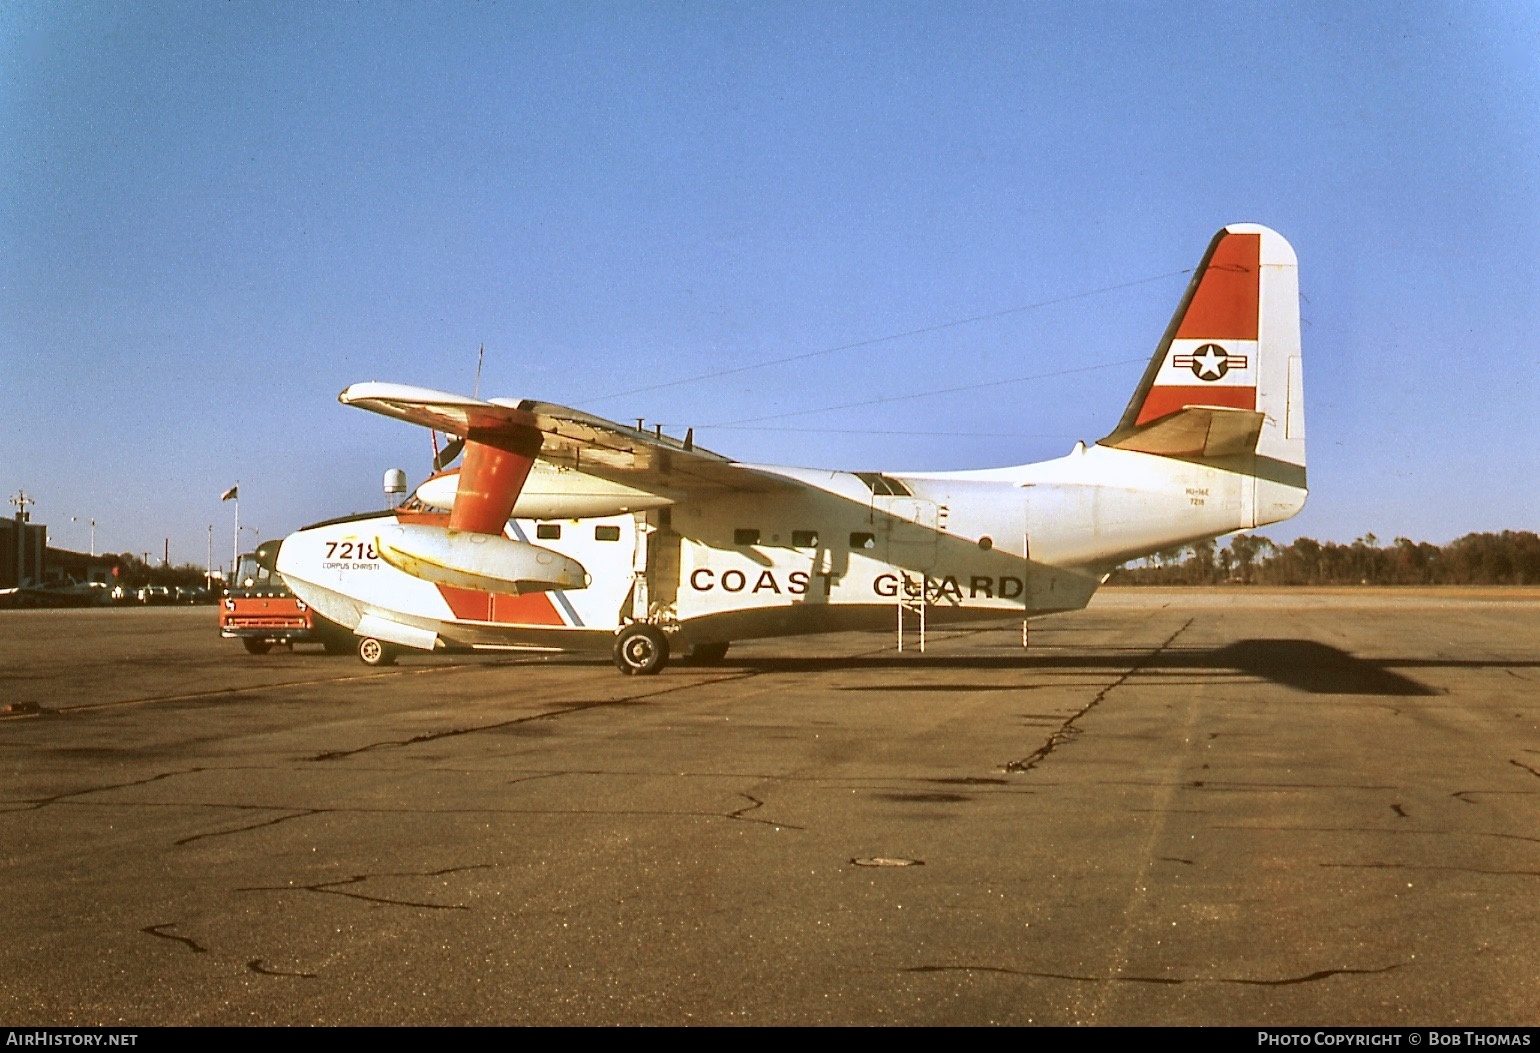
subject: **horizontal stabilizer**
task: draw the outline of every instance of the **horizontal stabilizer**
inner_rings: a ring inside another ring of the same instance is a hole
[[[520,594],[557,590],[586,589],[590,577],[579,562],[546,548],[528,543],[483,533],[458,531],[428,525],[397,525],[384,529],[375,541],[380,558],[402,572],[430,582],[483,592]]]
[[[1264,420],[1264,413],[1233,408],[1204,406],[1188,406],[1178,411],[1127,431],[1114,434],[1101,441],[1103,445],[1130,451],[1174,457],[1201,458],[1217,458],[1249,455],[1255,452]]]

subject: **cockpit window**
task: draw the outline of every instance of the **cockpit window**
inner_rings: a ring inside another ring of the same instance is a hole
[[[897,480],[879,473],[869,472],[858,472],[854,474],[866,484],[875,495],[886,496],[912,496],[911,492],[904,484]]]

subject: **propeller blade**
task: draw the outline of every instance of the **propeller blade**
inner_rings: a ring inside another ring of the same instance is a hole
[[[465,445],[466,439],[457,437],[448,442],[442,451],[433,458],[433,471],[440,471],[459,456]]]

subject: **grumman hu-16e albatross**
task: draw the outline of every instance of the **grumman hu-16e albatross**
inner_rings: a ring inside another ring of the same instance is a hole
[[[1016,467],[937,473],[848,472],[742,464],[682,441],[537,401],[472,398],[388,383],[356,383],[339,401],[461,437],[465,457],[457,471],[439,471],[396,509],[318,523],[285,539],[276,568],[305,603],[355,633],[364,662],[385,665],[401,651],[503,647],[610,650],[623,673],[656,674],[676,652],[702,663],[722,659],[733,640],[892,626],[907,607],[935,623],[1082,609],[1113,566],[1149,552],[1287,519],[1306,502],[1306,482],[1296,256],[1287,242],[1271,229],[1240,223],[1217,233],[1116,429],[1056,460]]]

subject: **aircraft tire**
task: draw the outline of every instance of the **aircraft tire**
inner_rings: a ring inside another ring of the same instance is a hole
[[[712,642],[693,645],[689,658],[690,663],[696,665],[712,665],[720,662],[725,658],[731,643],[727,641]]]
[[[245,649],[251,655],[259,656],[267,654],[270,650],[272,646],[271,642],[266,640],[247,637],[249,638],[243,638],[242,642]]]
[[[361,637],[358,643],[357,650],[359,658],[366,666],[375,667],[389,666],[396,663],[396,651],[386,642],[370,637]]]
[[[617,636],[613,651],[614,659],[618,669],[626,675],[656,675],[666,666],[669,658],[669,643],[664,633],[655,626],[646,624],[632,624],[623,628]]]

